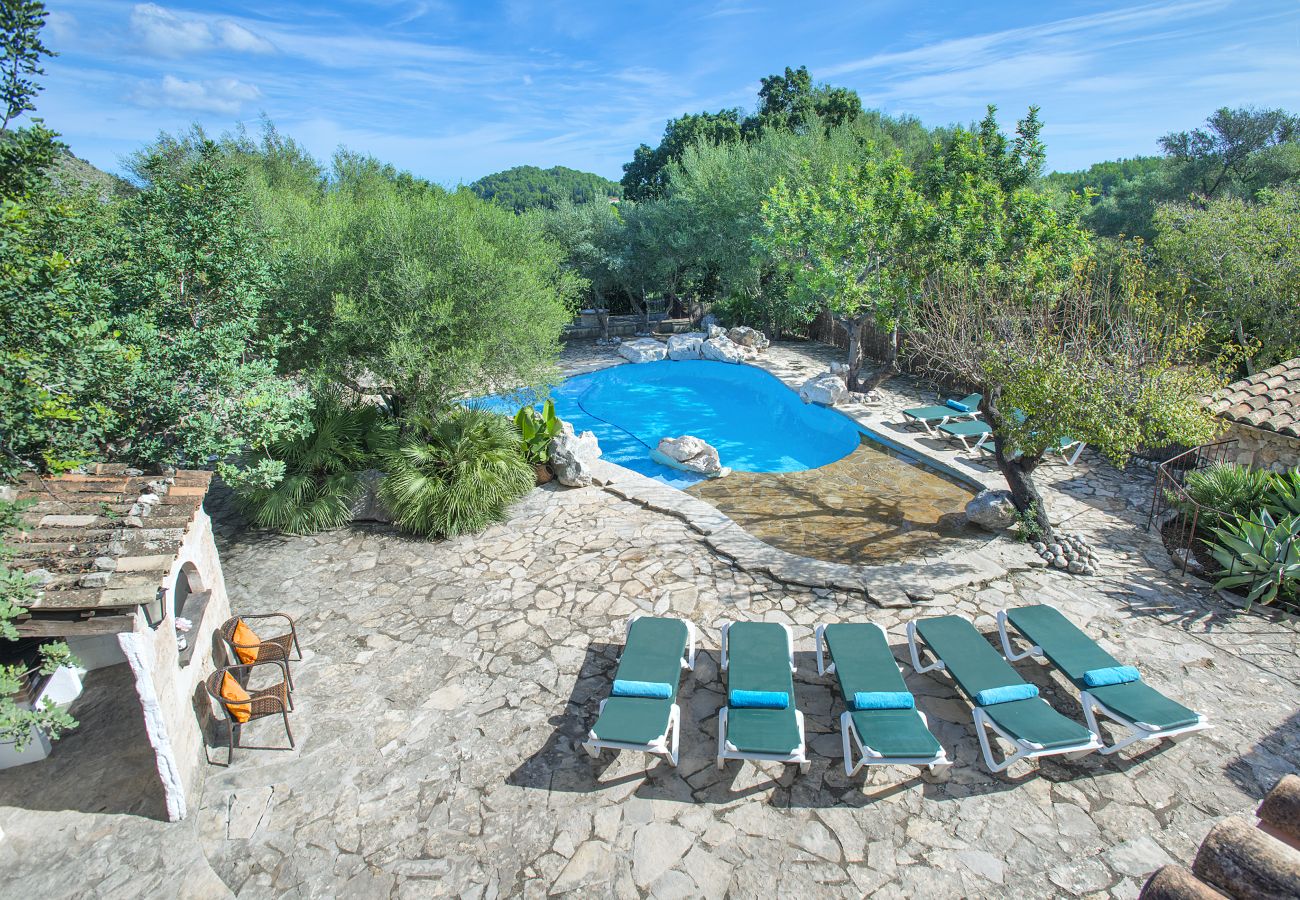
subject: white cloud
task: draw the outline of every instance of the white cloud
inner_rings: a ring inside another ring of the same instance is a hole
[[[157,4],[145,3],[134,6],[131,16],[131,28],[144,47],[150,52],[160,56],[173,57],[220,48],[237,52],[266,53],[275,50],[270,42],[234,21],[223,19],[212,23],[200,18],[184,18]]]
[[[216,23],[214,29],[218,40],[225,48],[239,52],[262,53],[269,53],[274,51],[273,45],[265,39],[239,24],[229,20],[221,20]]]
[[[50,11],[47,15],[46,24],[51,36],[57,41],[68,40],[75,36],[78,23],[76,17],[70,13],[59,11]]]
[[[261,93],[256,86],[231,77],[196,81],[187,81],[167,74],[161,81],[142,84],[131,94],[131,99],[139,105],[154,108],[169,108],[194,111],[202,111],[233,115],[238,114],[245,103],[261,98]]]

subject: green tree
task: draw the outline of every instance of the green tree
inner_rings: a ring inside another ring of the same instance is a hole
[[[148,186],[119,207],[118,228],[109,243],[100,276],[110,289],[113,322],[139,359],[122,388],[122,402],[132,412],[118,452],[138,461],[201,464],[303,432],[309,403],[301,385],[281,374],[275,357],[282,339],[272,312],[280,277],[270,264],[269,236],[258,227],[240,173],[212,141],[204,141],[179,160],[164,152],[145,154],[139,166]]]
[[[781,178],[763,206],[764,243],[790,276],[792,300],[807,312],[824,304],[848,337],[848,384],[856,389],[862,360],[862,331],[870,321],[893,334],[887,367],[896,366],[899,329],[918,293],[926,254],[924,240],[933,212],[915,186],[912,175],[898,152],[883,157],[869,149],[864,160],[843,169],[833,168],[825,179],[811,179],[805,171],[802,187],[793,187]]]
[[[606,203],[621,196],[621,185],[594,174],[557,166],[544,170],[534,166],[519,166],[478,179],[468,186],[468,190],[485,200],[490,200],[520,212],[536,208],[554,208],[558,203],[566,201],[576,204],[595,202]]]
[[[668,164],[681,158],[687,148],[704,144],[722,145],[740,142],[742,135],[742,114],[740,109],[732,108],[713,113],[707,112],[685,115],[667,122],[660,144],[654,149],[643,143],[636,148],[632,161],[624,165],[624,175],[621,181],[624,198],[635,201],[649,200],[662,196],[667,186]]]
[[[1180,171],[1182,178],[1197,194],[1209,198],[1218,196],[1221,188],[1234,183],[1249,193],[1265,185],[1259,183],[1263,151],[1294,141],[1300,136],[1300,119],[1280,109],[1228,108],[1217,109],[1208,119],[1204,127],[1168,134],[1160,139],[1160,147]]]
[[[0,665],[0,742],[13,742],[20,752],[28,745],[34,731],[42,733],[50,740],[57,740],[62,732],[76,728],[78,723],[66,712],[48,700],[42,705],[32,709],[21,708],[12,697],[22,688],[26,677],[35,673],[50,675],[61,666],[74,666],[79,663],[72,655],[66,643],[59,641],[42,644],[39,652],[40,662],[32,670],[19,665]],[[10,534],[22,527],[21,505],[0,500],[0,640],[9,641],[17,640],[19,636],[14,620],[25,613],[35,596],[35,589],[30,577],[8,565],[15,551],[4,542]]]
[[[3,136],[11,121],[23,113],[35,110],[34,99],[42,88],[35,78],[46,74],[40,64],[42,58],[56,55],[42,43],[40,35],[48,15],[43,2],[39,0],[0,0],[0,106],[4,107],[0,124],[0,136]]]
[[[1156,207],[1154,248],[1167,270],[1175,277],[1184,281],[1195,300],[1197,311],[1210,326],[1211,344],[1235,344],[1242,349],[1248,372],[1300,355],[1300,234],[1295,226],[1300,219],[1300,184],[1260,192],[1257,202],[1228,197],[1193,203],[1166,203]]]
[[[759,107],[754,115],[745,121],[744,128],[748,134],[768,129],[800,130],[816,124],[832,127],[850,122],[862,113],[861,101],[856,92],[846,88],[837,88],[824,84],[814,85],[806,65],[794,70],[787,66],[782,74],[775,74],[762,78],[759,93]]]
[[[299,356],[327,380],[347,384],[359,392],[383,394],[392,411],[436,413],[464,394],[537,384],[552,376],[562,326],[567,323],[581,283],[534,216],[522,216],[463,191],[453,194],[365,157],[341,152],[335,159],[330,178],[321,184],[259,194],[260,215],[277,233],[293,307],[308,318],[307,338]]]
[[[1053,289],[1071,277],[1076,261],[1090,252],[1089,235],[1081,223],[1083,197],[1055,198],[1037,187],[1046,152],[1039,137],[1042,128],[1034,106],[1018,124],[1014,139],[1002,134],[991,105],[976,132],[957,128],[946,147],[938,148],[922,172],[922,190],[936,209],[926,236],[933,268],[958,273],[974,273],[981,281],[1007,284],[1024,290]]]

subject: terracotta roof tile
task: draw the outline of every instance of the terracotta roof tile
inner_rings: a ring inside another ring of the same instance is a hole
[[[11,565],[25,572],[43,571],[40,597],[29,604],[32,610],[86,610],[131,607],[152,600],[204,498],[212,474],[204,471],[180,471],[168,476],[143,474],[119,465],[101,465],[89,474],[69,474],[53,478],[24,477],[17,486],[18,499],[35,501],[22,513],[28,530],[10,540],[17,553]]]
[[[1282,363],[1226,386],[1203,400],[1212,412],[1222,418],[1293,437],[1300,437],[1300,357]]]

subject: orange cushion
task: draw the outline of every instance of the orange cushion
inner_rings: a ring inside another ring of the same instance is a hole
[[[230,715],[236,722],[245,723],[251,719],[251,696],[228,671],[223,678],[220,691],[222,698],[228,702],[226,708]]]
[[[237,656],[243,664],[248,665],[254,663],[258,657],[258,647],[261,642],[257,635],[247,626],[243,620],[239,619],[236,624],[232,638]]]

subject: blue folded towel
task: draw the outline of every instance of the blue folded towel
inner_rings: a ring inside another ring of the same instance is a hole
[[[1140,680],[1140,672],[1133,666],[1115,666],[1090,670],[1084,673],[1083,678],[1086,687],[1099,687],[1127,683]]]
[[[898,692],[856,692],[853,696],[852,706],[857,710],[914,709],[915,703],[913,695],[908,692],[900,691]]]
[[[968,413],[971,411],[968,405],[959,401],[951,399],[945,401],[946,406],[957,411]]]
[[[1016,684],[982,690],[976,693],[974,700],[977,705],[983,707],[1037,697],[1039,693],[1038,688],[1031,684]]]
[[[660,699],[669,699],[672,695],[672,686],[666,683],[616,679],[613,684],[612,695],[616,697],[626,697]]]
[[[785,692],[742,690],[732,690],[729,695],[728,706],[739,709],[749,708],[762,709],[786,709],[789,704],[789,695]]]

